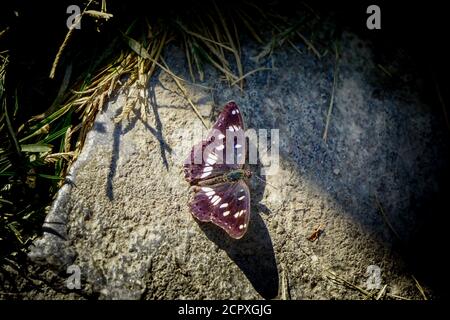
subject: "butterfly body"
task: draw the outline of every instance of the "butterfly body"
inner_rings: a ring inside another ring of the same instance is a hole
[[[226,179],[229,181],[237,181],[241,179],[251,178],[251,172],[248,170],[235,170],[233,171],[232,171],[226,175]]]
[[[252,175],[250,170],[241,169],[237,170],[234,170],[222,176],[218,176],[213,178],[197,182],[199,186],[202,186],[215,185],[215,184],[227,182],[235,182],[242,179],[249,179]]]
[[[203,222],[212,222],[226,231],[232,237],[239,240],[247,231],[250,215],[250,192],[246,181],[252,176],[250,170],[244,168],[246,149],[243,119],[238,106],[232,100],[224,107],[206,140],[193,147],[190,156],[184,163],[185,178],[193,187],[194,197],[190,204],[190,210],[194,217]],[[234,157],[234,162],[228,164],[226,154],[231,149],[236,157]],[[230,135],[234,139],[226,139]]]

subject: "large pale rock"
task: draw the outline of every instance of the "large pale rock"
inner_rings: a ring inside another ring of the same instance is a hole
[[[377,197],[398,234],[406,241],[415,227],[416,216],[410,209],[412,201],[433,190],[435,150],[430,147],[430,133],[434,120],[428,110],[405,84],[388,90],[383,87],[383,74],[373,61],[371,52],[367,45],[351,35],[342,38],[337,84],[327,141],[322,140],[333,82],[334,57],[330,54],[320,60],[307,53],[301,55],[290,49],[278,49],[272,57],[257,64],[251,59],[261,50],[250,43],[243,46],[245,71],[261,66],[275,67],[270,71],[260,71],[248,77],[244,93],[222,81],[214,70],[208,69],[206,87],[187,85],[189,94],[211,125],[224,103],[232,99],[240,105],[248,128],[280,129],[280,168],[276,175],[251,180],[252,214],[248,234],[242,240],[233,240],[215,226],[197,223],[188,211],[189,187],[183,178],[182,163],[194,141],[184,139],[202,130],[200,122],[169,76],[162,72],[153,80],[148,91],[149,103],[147,118],[136,111],[134,119],[117,124],[113,120],[124,106],[126,93],[119,94],[98,116],[79,158],[70,170],[69,182],[61,189],[46,219],[44,235],[36,241],[29,255],[34,261],[62,270],[71,265],[79,266],[82,279],[81,290],[89,294],[97,293],[102,298],[164,298],[222,298],[227,299],[290,298],[297,299],[361,298],[360,293],[332,282],[323,275],[328,268],[348,280],[366,289],[369,265],[377,265],[381,270],[381,286],[386,284],[388,292],[410,298],[421,298],[405,264],[392,246],[394,239],[376,204]],[[168,63],[174,72],[188,78],[187,69],[182,50],[172,46],[166,54]],[[316,242],[307,239],[319,224],[325,231]],[[258,173],[260,165],[252,168]]]

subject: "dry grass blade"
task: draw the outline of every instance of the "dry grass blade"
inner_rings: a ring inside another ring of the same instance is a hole
[[[378,198],[377,194],[375,194],[375,199],[377,206],[379,209],[386,224],[389,228],[392,233],[394,234],[397,239],[397,240],[402,241],[401,238],[392,225],[389,220]]]
[[[334,272],[328,269],[323,270],[326,274],[325,276],[332,281],[338,284],[343,285],[349,288],[357,291],[361,293],[365,296],[364,299],[374,299],[379,300],[384,296],[400,300],[411,300],[411,299],[397,295],[386,292],[387,288],[387,284],[382,287],[375,297],[375,293],[372,293],[354,284],[339,276]]]
[[[229,78],[229,81],[234,81],[238,78],[228,69],[220,65],[212,58],[208,55],[206,55],[211,64],[221,71],[221,72]]]
[[[263,58],[267,56],[270,56],[275,46],[272,40],[271,42],[270,42],[264,46],[260,53],[253,57],[251,59],[257,63]]]
[[[238,72],[240,78],[242,78],[243,74],[243,69],[242,64],[240,58],[239,39],[237,38],[234,40],[230,32],[226,21],[223,15],[220,11],[215,1],[213,1],[213,4],[215,8],[222,25],[222,28],[225,32],[225,34],[231,46],[233,55],[234,55]],[[243,88],[243,80],[240,80],[240,85],[241,91]],[[235,28],[235,24],[233,27]]]
[[[392,78],[393,77],[392,73],[387,70],[387,68],[380,64],[377,64],[377,67],[381,69],[386,75]]]
[[[312,50],[316,56],[317,56],[320,60],[321,56],[319,52],[311,42],[298,31],[296,31],[296,34],[304,41],[308,48]]]
[[[241,51],[241,47],[239,39],[239,34],[237,25],[234,20],[232,16],[230,19],[231,19],[234,33],[234,36],[236,40],[237,53],[238,51],[239,57],[240,57],[242,53]]]
[[[379,292],[375,299],[378,300],[379,300],[385,295],[387,287],[387,284],[385,284]]]
[[[231,47],[227,46],[222,43],[216,41],[202,35],[198,33],[188,30],[183,24],[179,23],[179,25],[183,30],[185,32],[190,35],[195,37],[206,42],[212,43],[213,44],[230,51],[232,52],[233,50]]]
[[[333,81],[330,102],[327,114],[325,128],[323,134],[323,141],[326,143],[328,132],[329,125],[333,107],[337,80],[338,76],[338,72],[339,56],[337,47],[335,44],[335,64],[333,76]]]
[[[153,36],[147,48],[146,48],[135,40],[128,37],[128,42],[130,46],[138,55],[138,61],[135,67],[133,81],[136,85],[130,89],[127,98],[126,104],[121,113],[115,119],[116,124],[132,115],[131,111],[135,108],[136,104],[141,106],[141,112],[142,118],[145,122],[147,118],[146,112],[147,108],[147,89],[148,82],[154,72],[161,54],[162,50],[166,43],[167,32],[163,32],[161,37]]]
[[[411,299],[397,295],[389,293],[387,293],[386,296],[396,299],[401,300],[411,300]]]
[[[228,60],[226,59],[224,51],[221,47],[213,48],[209,43],[205,43],[206,46],[209,51],[213,53],[218,60],[222,65],[222,68],[228,72],[224,74],[226,75],[227,81],[231,82],[233,74],[230,68],[230,64]],[[216,37],[218,41],[225,41],[227,40],[223,39],[222,33],[215,22],[215,19],[209,15],[208,15],[211,21],[215,34]],[[205,25],[205,24],[202,23],[203,29],[208,33],[207,35],[212,38],[213,36],[212,34],[208,32],[208,30]],[[207,52],[204,52],[204,55],[208,55]]]
[[[421,294],[424,300],[428,300],[428,298],[423,288],[418,281],[414,276],[413,274],[412,277],[415,283],[415,285]]]
[[[174,80],[176,84],[191,107],[197,116],[201,121],[203,125],[207,130],[208,128],[203,118],[195,105],[189,97],[187,91],[178,79],[177,77],[173,77],[172,74],[174,73],[169,73],[169,75],[171,75]],[[165,66],[165,69],[169,69],[166,63],[162,57],[161,59]]]
[[[290,287],[289,282],[289,278],[286,270],[284,266],[283,264],[281,276],[282,286],[281,299],[284,300],[291,300]]]
[[[450,130],[450,123],[447,111],[447,108],[441,93],[441,90],[439,85],[438,82],[434,76],[433,79],[435,84],[436,90],[436,91],[438,98],[439,101],[442,108],[443,113],[446,125],[449,130]]]
[[[91,16],[95,18],[98,18],[108,20],[113,17],[113,15],[108,13],[94,10],[86,10],[84,13],[87,15]]]
[[[287,42],[293,49],[301,54],[302,54],[301,50],[299,50],[295,44],[290,40],[292,38],[300,24],[300,20],[293,24],[290,24],[285,17],[283,17],[276,15],[272,15],[273,17],[278,19],[282,21],[287,25],[283,31],[277,24],[278,23],[274,23],[272,17],[269,21],[273,28],[278,31],[278,34],[273,39],[275,44],[280,46],[285,42]]]
[[[161,55],[162,51],[166,44],[167,38],[167,32],[163,32],[162,38],[161,39],[158,45],[155,46],[155,52],[153,56],[154,58],[149,70],[147,73],[148,77],[150,78],[154,71],[156,67],[157,66],[155,62],[157,62],[159,59]]]
[[[244,75],[232,82],[231,85],[234,85],[251,75],[255,73],[260,71],[273,70],[273,68],[264,67],[260,67],[248,72]]]
[[[72,34],[74,29],[72,27],[67,33],[65,38],[59,49],[52,65],[52,68],[50,72],[49,78],[53,79],[55,76],[56,69],[62,54],[62,53],[67,45],[70,38]]]
[[[337,283],[345,286],[354,290],[358,291],[366,296],[371,297],[372,295],[371,293],[364,289],[354,284],[339,276],[331,270],[328,269],[324,271],[327,273],[326,277],[333,281]]]
[[[62,53],[67,45],[70,38],[74,30],[74,25],[73,27],[69,29],[67,33],[63,42],[59,48],[54,60],[51,71],[50,72],[49,78],[53,79],[55,75],[56,69],[62,54]],[[81,19],[83,15],[92,2],[94,0],[90,0],[88,4],[86,6],[83,11],[77,19],[78,23]]]
[[[48,124],[46,124],[44,125],[29,135],[25,137],[20,139],[19,142],[21,143],[33,137],[35,137],[41,135],[48,134],[50,129],[50,125]]]
[[[253,24],[255,24],[251,19],[245,12],[244,10],[237,9],[237,13],[240,18],[240,19],[249,31],[250,33],[253,37],[258,43],[263,44],[264,42],[255,30],[252,25]]]
[[[151,61],[156,64],[156,65],[174,78],[175,78],[179,81],[187,82],[186,81],[186,80],[181,78],[176,75],[166,67],[161,64],[150,56],[147,50],[140,44],[135,40],[125,35],[129,42],[130,48],[137,53],[143,57]],[[205,88],[204,86],[201,87]]]
[[[197,55],[193,50],[191,43],[190,45],[191,49],[193,53],[193,56],[196,68],[199,75],[199,80],[202,81],[204,80],[204,74],[203,69],[201,64],[200,59]]]
[[[190,37],[184,34],[183,33],[183,37],[186,49],[186,56],[188,61],[188,65],[191,76],[193,82],[195,82],[195,77],[192,64],[194,64],[198,74],[200,81],[204,81],[204,74],[201,66],[200,59],[197,54],[196,50],[194,49],[195,47],[196,41]]]
[[[230,64],[226,57],[222,47],[218,46],[215,46],[208,42],[203,42],[204,47],[205,51],[199,48],[203,56],[208,58],[211,63],[218,65],[215,60],[211,57],[209,53],[213,53],[212,54],[222,66],[221,65],[221,70],[226,77],[228,81],[235,77],[233,73],[230,68]],[[214,31],[214,35],[210,32],[208,27],[206,22],[205,24],[200,18],[200,25],[198,28],[204,32],[207,37],[213,39],[215,35],[217,42],[226,42],[226,40],[223,36],[222,32],[219,30],[218,26],[215,21],[216,19],[210,15],[207,15]],[[226,70],[226,72],[223,71]]]
[[[10,27],[7,27],[1,31],[0,32],[0,38],[8,32],[9,28]]]
[[[70,143],[72,135],[73,132],[71,127],[69,126],[65,134],[64,141],[64,149],[63,149],[65,153],[71,152],[70,151],[71,147],[71,143]]]
[[[70,161],[72,157],[73,158],[75,153],[73,152],[63,152],[59,153],[55,153],[47,155],[44,160],[47,163],[54,163],[59,160],[63,159],[67,161]]]
[[[253,176],[262,182],[267,184],[277,190],[281,190],[280,189],[268,181],[263,179],[259,176],[256,174],[253,175]]]
[[[282,46],[286,41],[297,53],[302,54],[302,51],[288,38],[289,36],[290,30],[292,30],[292,27],[288,27],[285,31],[282,31],[280,27],[269,20],[273,28],[278,31],[278,34],[273,36],[271,40],[263,47],[263,50],[256,56],[252,58],[257,62],[261,59],[272,54],[273,50],[278,46]]]
[[[192,81],[195,82],[195,78],[192,66],[191,53],[190,46],[185,36],[183,38],[185,50],[185,53],[187,60],[188,67],[191,78]]]
[[[203,43],[207,50],[213,54],[222,65],[224,69],[230,70],[230,64],[226,58],[225,59],[225,54],[222,47],[216,47],[210,43],[206,42]],[[214,24],[213,26],[215,34],[218,40],[221,40],[221,37],[220,32],[216,25]],[[212,38],[213,36],[204,25],[205,24],[201,24],[205,27],[202,27],[209,37]],[[203,55],[208,55],[207,51],[203,51]],[[213,20],[213,18],[210,19]]]
[[[318,13],[308,4],[304,1],[301,1],[301,4],[311,12],[316,18],[316,19],[320,20],[320,17]]]
[[[274,28],[280,33],[272,39],[272,45],[274,49],[277,46],[281,46],[286,42],[297,52],[302,55],[302,51],[289,39],[292,35],[293,31],[294,30],[292,26],[288,27],[283,31],[275,24],[271,23]]]
[[[2,98],[3,112],[5,119],[10,139],[11,139],[15,151],[18,156],[21,157],[21,149],[14,130],[7,108],[6,101],[6,97],[0,97]]]

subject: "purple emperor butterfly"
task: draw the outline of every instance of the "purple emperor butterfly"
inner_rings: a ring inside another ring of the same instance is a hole
[[[246,154],[245,131],[242,115],[236,103],[232,101],[225,105],[216,122],[205,140],[194,146],[184,165],[185,178],[192,185],[195,193],[190,205],[191,212],[196,219],[203,222],[211,222],[225,230],[233,238],[238,239],[242,238],[248,229],[250,214],[250,192],[246,180],[251,177],[251,172],[244,168]]]

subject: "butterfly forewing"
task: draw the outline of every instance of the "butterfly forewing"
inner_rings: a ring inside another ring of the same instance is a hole
[[[194,198],[190,205],[192,214],[199,220],[205,222],[212,222],[222,228],[232,237],[238,239],[244,235],[248,228],[250,213],[250,194],[247,184],[242,180],[235,182],[227,182],[209,186],[200,187],[199,191],[194,196]]]
[[[224,108],[206,139],[193,147],[189,156],[186,160],[184,165],[185,179],[193,185],[199,181],[208,179],[222,175],[232,170],[242,168],[245,159],[246,149],[244,125],[241,113],[238,106],[233,102],[229,102]]]
[[[225,135],[229,132],[235,132],[239,130],[245,130],[242,116],[241,112],[239,108],[235,102],[230,102],[225,105],[223,110],[218,117],[208,137],[209,139],[212,135],[212,131],[216,130]]]

